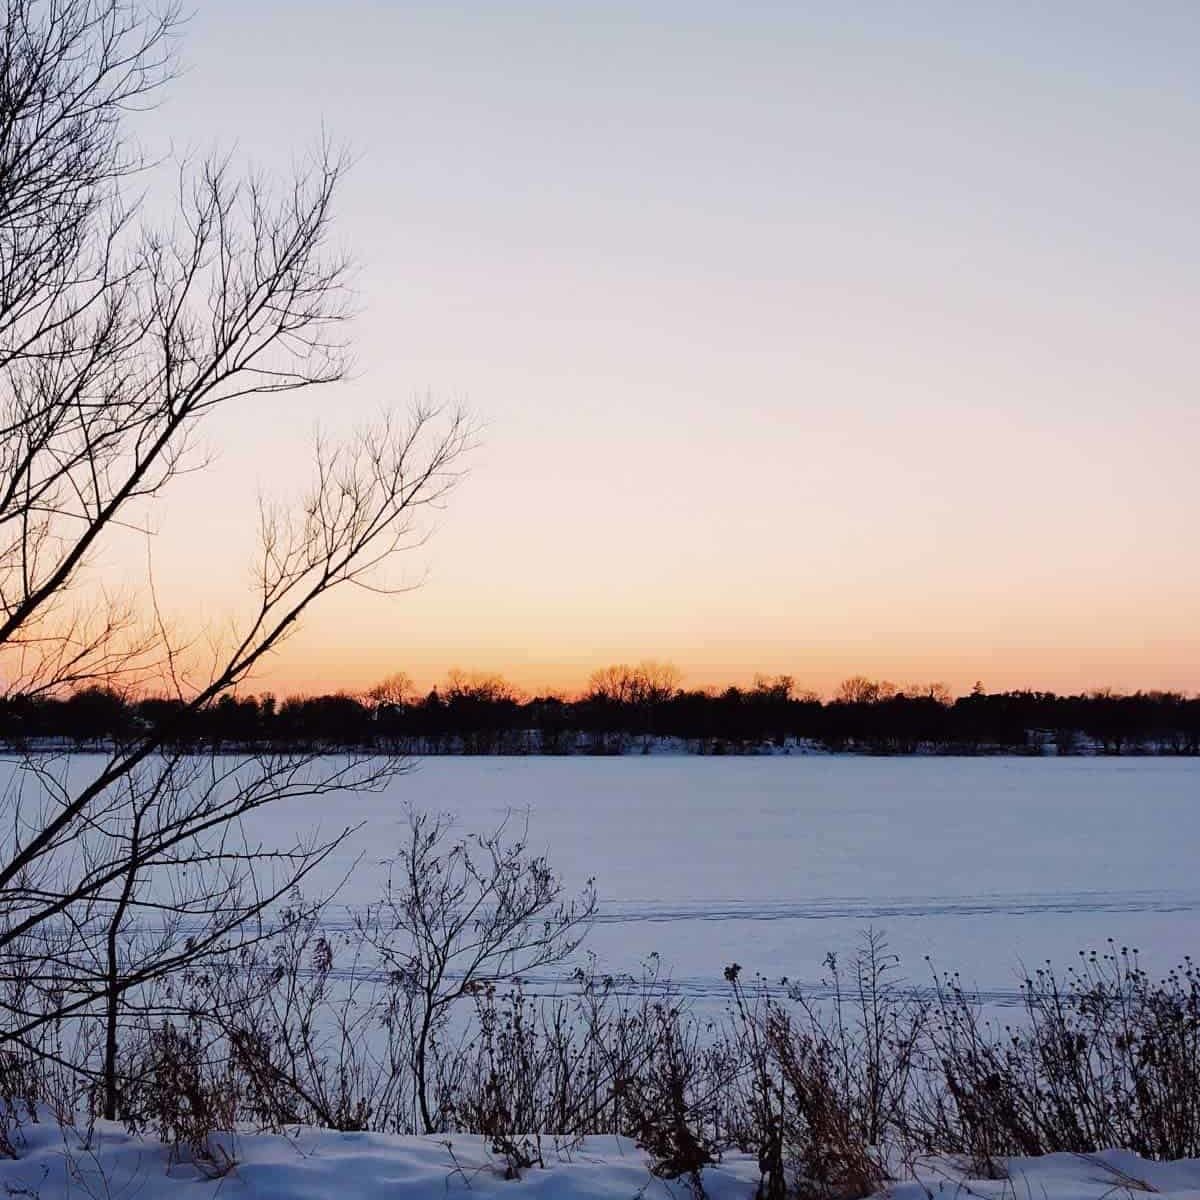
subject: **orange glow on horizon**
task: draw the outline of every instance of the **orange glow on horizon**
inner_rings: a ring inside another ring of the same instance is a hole
[[[616,663],[635,664],[651,656],[680,668],[682,687],[687,690],[722,689],[729,686],[751,687],[759,676],[791,675],[797,693],[814,692],[824,698],[832,697],[842,681],[856,674],[892,682],[903,688],[933,683],[944,683],[955,696],[968,694],[978,681],[990,692],[1027,689],[1075,695],[1109,687],[1118,692],[1175,691],[1190,695],[1200,693],[1197,674],[1186,667],[1158,674],[1147,670],[1144,659],[1136,654],[1094,654],[1086,661],[1044,652],[1023,657],[1004,654],[982,656],[976,660],[904,660],[893,655],[806,656],[802,662],[772,661],[762,656],[741,667],[727,661],[684,660],[645,655],[625,655],[586,662],[575,660],[561,662],[458,658],[445,668],[422,661],[405,660],[399,655],[382,670],[350,655],[341,656],[342,670],[330,663],[322,667],[281,659],[253,677],[241,690],[249,694],[270,692],[280,695],[312,695],[339,692],[362,694],[391,674],[401,672],[409,676],[418,695],[443,686],[451,670],[498,676],[516,687],[524,697],[556,695],[569,700],[583,695],[591,672]],[[335,652],[320,658],[339,658]]]

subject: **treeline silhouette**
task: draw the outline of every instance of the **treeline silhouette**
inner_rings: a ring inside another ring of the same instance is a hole
[[[1121,694],[1105,689],[1072,696],[1029,690],[988,693],[980,684],[968,695],[955,698],[940,684],[904,688],[859,676],[846,680],[830,700],[797,689],[790,676],[759,677],[751,687],[697,690],[680,687],[679,672],[663,663],[613,666],[594,673],[582,695],[572,698],[555,695],[525,696],[501,677],[452,671],[444,683],[420,695],[405,675],[395,675],[363,695],[338,694],[286,698],[224,694],[170,740],[172,746],[199,749],[356,749],[425,754],[616,754],[646,752],[663,747],[699,754],[746,754],[806,749],[877,754],[1200,754],[1200,699],[1162,690]],[[83,749],[143,737],[147,728],[170,728],[182,702],[161,697],[132,697],[98,686],[63,696],[14,695],[0,700],[0,737],[9,747],[52,742]]]

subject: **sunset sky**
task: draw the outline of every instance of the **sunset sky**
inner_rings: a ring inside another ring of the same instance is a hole
[[[186,70],[137,128],[152,152],[200,153],[222,146],[268,168],[284,167],[326,131],[357,158],[338,205],[337,236],[359,262],[354,381],[224,414],[208,433],[215,465],[180,481],[155,512],[154,575],[168,606],[191,624],[229,620],[245,595],[258,491],[289,496],[303,488],[314,427],[340,429],[418,395],[468,405],[482,427],[469,475],[403,573],[420,588],[398,598],[346,592],[315,613],[253,686],[277,691],[360,688],[397,669],[428,685],[452,666],[502,672],[524,687],[574,687],[606,661],[669,658],[696,686],[782,671],[823,692],[852,672],[951,685],[1200,689],[1200,404],[1196,332],[1200,298],[1200,4],[1111,4],[499,3],[431,5],[200,0],[180,48]],[[113,554],[112,569],[133,571],[139,559]]]

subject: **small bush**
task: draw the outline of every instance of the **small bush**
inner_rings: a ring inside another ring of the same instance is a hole
[[[931,1026],[930,1051],[942,1091],[926,1112],[924,1140],[933,1145],[950,1145],[984,1161],[1005,1154],[1036,1155],[1058,1151],[1089,1152],[1109,1146],[1122,1146],[1150,1158],[1173,1159],[1200,1155],[1200,974],[1189,958],[1161,979],[1153,979],[1138,963],[1136,951],[1113,947],[1105,953],[1086,953],[1060,977],[1048,963],[1022,982],[1023,1020],[999,1026],[982,1018],[978,1006],[953,977],[941,981],[936,1022]]]
[[[762,1178],[760,1195],[770,1200],[796,1196],[835,1200],[857,1200],[878,1191],[884,1176],[874,1152],[873,1131],[882,1129],[877,1086],[881,1078],[906,1078],[916,1041],[886,1041],[882,1031],[896,1026],[904,1006],[898,995],[882,992],[886,975],[869,969],[884,947],[873,935],[856,965],[863,1006],[859,1012],[879,1018],[870,1028],[877,1038],[868,1051],[866,1040],[856,1039],[845,1019],[844,998],[832,959],[835,1005],[829,1016],[793,992],[792,1003],[799,1018],[773,998],[765,986],[745,990],[736,963],[725,971],[733,993],[733,1014],[740,1059],[745,1065],[736,1138],[741,1148],[757,1154]],[[894,1096],[886,1116],[895,1117],[902,1098]]]
[[[130,1131],[152,1130],[175,1155],[213,1176],[225,1174],[235,1163],[215,1134],[232,1134],[238,1122],[242,1087],[234,1062],[214,1056],[199,1014],[177,1023],[166,1021],[149,1033],[138,1069],[129,1072],[131,1083],[124,1093],[122,1117]]]

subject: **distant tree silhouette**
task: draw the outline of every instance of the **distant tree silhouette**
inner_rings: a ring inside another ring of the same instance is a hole
[[[873,680],[861,675],[856,675],[843,680],[839,686],[835,695],[835,701],[845,704],[873,704],[891,699],[897,692],[896,685],[888,681]]]
[[[678,694],[681,672],[672,664],[655,660],[644,660],[635,666],[618,664],[595,671],[589,679],[587,697],[598,711],[597,731],[603,739],[616,739],[612,748],[602,741],[602,749],[621,749],[623,736],[634,735],[641,737],[643,749],[648,749],[659,723],[661,711]],[[614,723],[614,718],[623,713],[638,713],[638,719],[634,728],[620,728],[625,722]]]
[[[471,673],[456,669],[449,672],[442,693],[449,730],[461,740],[463,752],[473,754],[490,754],[514,747],[506,744],[506,735],[515,732],[515,719],[521,697],[520,691],[499,675],[483,673]]]
[[[426,754],[622,753],[635,746],[646,751],[660,738],[696,754],[754,753],[805,748],[873,754],[954,753],[1200,754],[1200,700],[1174,692],[1117,693],[1108,688],[1073,696],[1027,690],[990,694],[978,687],[954,700],[942,684],[911,685],[899,691],[858,677],[826,703],[812,692],[798,691],[791,675],[757,675],[752,686],[685,690],[671,685],[676,673],[618,665],[593,675],[583,696],[544,695],[527,697],[499,675],[456,670],[423,697],[407,682],[371,688],[360,698],[345,694],[277,699],[227,694],[180,724],[184,706],[177,697],[130,698],[111,688],[83,688],[67,697],[0,697],[0,740],[19,747],[54,738],[84,748],[107,747],[151,728],[173,728],[168,744],[176,750],[299,750],[318,755],[334,749]]]
[[[407,673],[402,671],[393,673],[372,687],[367,693],[367,700],[377,708],[387,706],[402,707],[410,701],[415,694],[415,687],[411,678]]]

